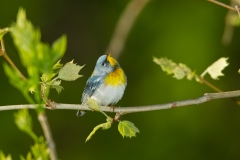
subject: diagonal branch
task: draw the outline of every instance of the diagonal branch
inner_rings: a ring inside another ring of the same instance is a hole
[[[238,11],[238,7],[235,8],[231,6],[225,4],[217,1],[215,0],[208,0],[208,1],[223,7],[234,11]]]
[[[55,143],[54,143],[50,127],[48,123],[48,121],[47,117],[45,113],[42,113],[38,114],[38,119],[40,123],[42,128],[47,141],[47,144],[50,150],[50,154],[49,152],[51,160],[56,160],[58,159],[57,156],[55,145]]]
[[[105,53],[112,52],[112,54],[115,58],[119,57],[120,54],[124,47],[125,42],[128,35],[137,17],[141,12],[146,5],[150,0],[131,0],[128,4],[123,12],[120,17],[118,21],[112,37]]]
[[[3,56],[8,62],[12,67],[15,71],[16,69],[16,71],[22,79],[23,80],[25,81],[27,79],[25,77],[19,70],[15,65],[11,59],[9,57],[6,52],[3,37],[1,40],[1,45],[0,56]]]
[[[208,102],[208,101],[216,99],[239,97],[240,95],[240,90],[236,90],[238,91],[232,91],[217,93],[206,93],[202,96],[197,98],[180,101],[173,102],[164,104],[160,104],[144,106],[126,107],[116,107],[113,112],[112,107],[104,106],[99,106],[100,110],[106,112],[110,112],[119,113],[122,115],[130,113],[143,112],[159,110],[168,109],[193,105],[197,105]],[[60,104],[56,104],[56,109],[83,110],[90,110],[87,105],[73,104],[62,104],[58,103]],[[9,110],[13,110],[25,108],[32,109],[39,105],[29,104],[25,104],[27,105],[16,105],[2,106],[0,107],[0,111]],[[50,108],[46,107],[44,107],[48,109]]]

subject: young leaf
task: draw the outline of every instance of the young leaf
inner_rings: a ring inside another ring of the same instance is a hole
[[[5,156],[3,152],[1,150],[0,152],[0,160],[12,160],[11,155],[9,155]]]
[[[181,63],[177,64],[171,60],[166,58],[158,58],[160,59],[153,57],[153,61],[161,67],[163,71],[167,73],[168,74],[173,74],[173,77],[179,80],[179,79],[183,79],[185,77],[189,80],[190,80],[194,77],[196,76],[194,72],[192,72],[190,68],[184,64]]]
[[[56,89],[56,90],[59,94],[61,92],[63,88],[60,84],[61,84],[61,80],[57,80],[53,81],[50,85],[50,87]]]
[[[4,29],[0,29],[0,41],[4,35],[8,32],[9,32],[9,28],[2,28]]]
[[[47,74],[43,73],[45,74],[41,74],[43,75],[40,77],[42,82],[47,82],[51,80],[55,75],[56,77],[56,73]]]
[[[86,103],[90,109],[94,110],[95,111],[101,112],[101,109],[100,111],[99,106],[95,100],[89,97],[88,96]]]
[[[58,78],[66,81],[73,81],[82,76],[82,75],[77,74],[79,73],[79,71],[85,66],[80,66],[73,63],[73,61],[66,63],[60,70],[58,76]]]
[[[224,74],[223,75],[222,70],[227,66],[228,66],[227,60],[229,59],[225,57],[223,57],[221,58],[216,61],[205,70],[201,75],[201,77],[204,77],[207,72],[211,77],[212,79],[217,80],[218,80],[219,75],[220,76],[223,76]]]
[[[63,64],[59,63],[62,61],[60,60],[53,66],[53,70],[54,70],[62,68]]]
[[[123,137],[124,139],[125,135],[127,137],[131,137],[129,138],[136,136],[136,133],[139,132],[138,128],[134,126],[134,124],[132,122],[128,121],[120,121],[118,127],[118,129],[120,133]]]
[[[98,129],[102,128],[104,130],[109,129],[111,126],[112,122],[110,121],[108,121],[105,123],[100,124],[95,127],[94,128],[92,132],[90,133],[85,142],[89,141],[91,138],[95,133]]]

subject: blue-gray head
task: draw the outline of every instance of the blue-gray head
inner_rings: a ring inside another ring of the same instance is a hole
[[[103,76],[112,72],[119,67],[119,65],[117,61],[113,58],[112,58],[110,54],[106,55],[104,55],[100,56],[98,60],[97,61],[93,74],[94,75]]]

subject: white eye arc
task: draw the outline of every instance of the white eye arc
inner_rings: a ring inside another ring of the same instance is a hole
[[[104,62],[101,63],[102,66],[106,66],[106,63]]]

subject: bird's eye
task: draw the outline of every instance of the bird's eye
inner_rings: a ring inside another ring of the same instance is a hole
[[[101,63],[102,66],[106,66],[106,63],[104,62]]]

